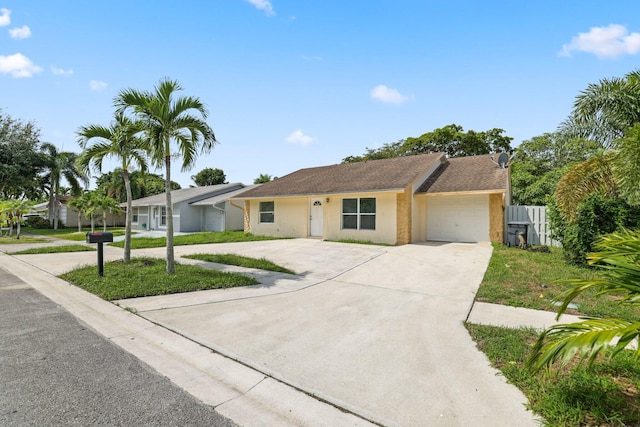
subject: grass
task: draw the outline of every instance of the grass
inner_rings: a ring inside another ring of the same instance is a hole
[[[4,236],[5,237],[0,237],[0,244],[14,244],[37,243],[43,243],[48,241],[44,239],[40,239],[28,236],[21,235],[20,239],[16,239],[14,236],[10,237]]]
[[[259,259],[232,254],[194,254],[192,255],[183,256],[183,258],[195,259],[215,263],[238,266],[257,269],[272,271],[290,274],[296,274],[295,272],[272,262],[263,257]]]
[[[24,230],[33,235],[50,236],[61,239],[76,241],[86,241],[86,233],[92,230],[89,228],[83,228],[79,233],[77,227],[71,228],[64,228],[56,230],[50,229],[39,229],[28,227]],[[125,234],[125,229],[122,227],[108,227],[106,232],[111,232],[115,236],[121,236]],[[99,232],[103,231],[102,227],[96,227],[94,231]]]
[[[97,250],[93,247],[84,245],[63,245],[61,246],[50,246],[35,248],[27,249],[19,251],[13,252],[8,253],[12,255],[37,254],[67,253],[70,252],[95,251]]]
[[[166,265],[164,260],[153,258],[134,258],[127,265],[122,261],[107,262],[104,267],[104,277],[99,277],[95,266],[88,266],[60,275],[61,278],[106,300],[112,300],[146,296],[161,295],[210,289],[216,289],[255,285],[259,283],[256,279],[241,274],[221,272],[196,266],[175,264],[175,275],[167,275],[165,270]]]
[[[241,231],[226,231],[224,232],[205,232],[174,236],[174,246],[203,244],[218,243],[248,242],[253,241],[274,240],[278,238],[267,236],[260,236],[249,233],[245,233]],[[132,238],[131,245],[132,249],[140,249],[160,247],[166,246],[166,237],[153,238],[145,237]],[[114,242],[109,245],[120,247],[124,247],[124,242]]]
[[[552,248],[550,253],[528,251],[493,243],[494,251],[487,270],[476,296],[477,301],[520,307],[552,311],[557,311],[552,301],[557,298],[567,289],[567,285],[555,282],[559,280],[578,278],[594,278],[598,273],[597,269],[570,265],[565,262],[560,248]],[[566,310],[570,314],[579,314],[597,317],[615,317],[635,321],[638,317],[638,309],[628,305],[619,304],[615,295],[596,296],[594,291],[587,291],[573,301],[578,304],[578,309]]]
[[[577,426],[640,426],[640,367],[631,351],[625,351],[610,361],[600,360],[595,362],[591,370],[587,370],[585,366],[575,366],[570,370],[566,368],[560,371],[542,371],[535,375],[530,374],[523,365],[538,334],[532,329],[513,329],[467,324],[467,328],[480,350],[486,353],[493,366],[501,370],[508,381],[517,386],[527,396],[532,410],[545,419],[545,425],[554,427]]]

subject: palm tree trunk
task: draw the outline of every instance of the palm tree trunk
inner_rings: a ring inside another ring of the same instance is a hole
[[[78,231],[80,234],[82,230],[81,229],[81,212],[79,208],[78,209]]]
[[[103,210],[103,232],[106,232],[107,230],[107,210]]]
[[[171,167],[170,155],[165,156],[166,179],[165,183],[167,224],[166,237],[166,270],[167,274],[175,274],[175,269],[173,235],[173,215],[171,195],[171,178],[170,165]],[[167,149],[166,153],[169,153],[169,149]]]
[[[17,232],[16,236],[18,240],[20,239],[21,227],[21,217],[18,217],[17,226]]]
[[[124,253],[124,262],[126,263],[130,261],[131,245],[132,211],[132,193],[130,179],[128,171],[126,168],[123,168],[123,176],[125,184],[127,202],[125,228]]]

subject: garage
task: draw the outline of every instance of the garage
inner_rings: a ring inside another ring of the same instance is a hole
[[[426,239],[432,241],[463,242],[469,242],[490,241],[489,195],[484,193],[479,195],[468,195],[434,196],[427,198],[427,234]]]

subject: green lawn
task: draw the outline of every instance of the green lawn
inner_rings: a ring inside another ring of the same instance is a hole
[[[216,243],[227,243],[272,240],[278,239],[278,238],[267,236],[259,236],[249,233],[245,233],[241,231],[227,231],[223,232],[205,232],[182,235],[174,236],[174,246],[203,244]],[[139,249],[161,247],[166,246],[166,237],[153,238],[145,237],[137,237],[132,239],[131,245],[132,249]],[[124,241],[111,243],[110,245],[120,247],[124,247]]]
[[[20,239],[16,239],[15,235],[11,237],[4,236],[0,238],[0,244],[14,244],[37,243],[42,243],[47,242],[47,240],[23,235],[21,235]]]
[[[79,233],[77,227],[73,228],[64,228],[56,230],[50,229],[39,229],[27,227],[23,231],[33,235],[50,236],[61,239],[76,241],[86,241],[86,233],[92,230],[89,228],[83,228]],[[106,232],[111,232],[115,236],[121,236],[125,234],[125,229],[122,227],[108,227]],[[103,231],[102,227],[96,227],[95,232],[101,232]]]
[[[631,351],[625,351],[609,363],[600,360],[596,361],[590,372],[583,366],[579,366],[557,372],[544,370],[532,376],[523,366],[538,335],[535,331],[524,329],[513,329],[467,324],[467,328],[479,349],[487,355],[493,366],[502,371],[507,380],[518,387],[527,396],[532,410],[546,419],[544,425],[556,427],[583,426],[640,426],[640,366]]]
[[[61,275],[60,278],[97,295],[106,300],[112,300],[145,296],[160,295],[201,290],[255,285],[259,283],[255,278],[239,274],[222,272],[197,266],[175,264],[175,275],[167,275],[165,269],[165,260],[153,258],[134,258],[127,265],[122,261],[109,262],[104,265],[104,277],[98,277],[96,266],[87,266]]]
[[[552,311],[557,311],[552,301],[563,293],[567,286],[556,281],[566,279],[596,277],[597,269],[570,265],[565,262],[560,248],[551,248],[551,253],[535,252],[493,243],[494,251],[483,280],[476,296],[477,301]],[[581,314],[598,317],[617,317],[634,321],[640,314],[637,308],[617,303],[615,296],[596,296],[594,292],[586,292],[574,301],[578,306],[578,310],[567,310],[571,314]]]
[[[92,251],[96,251],[96,248],[90,246],[82,245],[65,245],[61,246],[50,246],[27,249],[19,251],[13,252],[7,252],[12,255],[37,254],[47,254],[58,253],[73,252]]]
[[[291,274],[296,274],[293,271],[278,265],[264,258],[257,259],[257,258],[246,257],[233,254],[194,254],[192,255],[183,256],[183,258],[195,259],[215,263],[245,267]]]

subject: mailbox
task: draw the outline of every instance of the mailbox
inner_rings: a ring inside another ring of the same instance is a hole
[[[113,242],[113,233],[107,232],[90,232],[86,233],[86,242],[89,243],[108,243]]]

